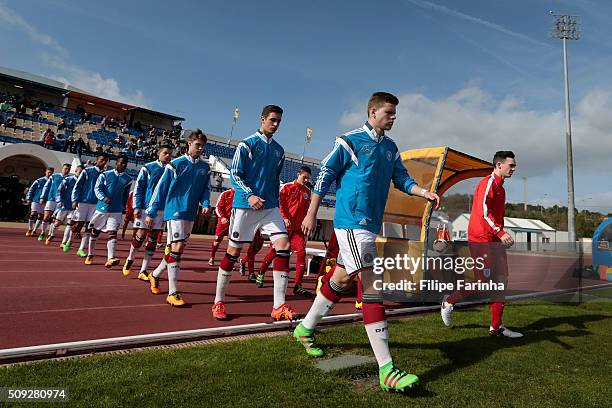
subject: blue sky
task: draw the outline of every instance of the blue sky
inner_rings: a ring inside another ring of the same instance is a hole
[[[313,128],[313,139],[306,154],[320,158],[332,147],[334,136],[362,123],[367,99],[373,91],[387,90],[400,96],[399,119],[391,134],[402,149],[445,144],[487,159],[495,149],[511,149],[518,153],[519,172],[507,185],[509,200],[523,201],[523,177],[528,177],[528,199],[533,204],[565,202],[564,144],[561,42],[547,39],[552,23],[548,10],[581,15],[583,38],[570,44],[570,70],[573,107],[577,205],[612,212],[609,158],[612,147],[612,78],[608,73],[612,62],[612,47],[607,34],[612,15],[612,3],[604,0],[506,1],[482,0],[446,1],[439,0],[361,1],[256,2],[180,1],[146,1],[0,0],[0,25],[2,65],[63,80],[106,97],[124,100],[188,118],[186,124],[221,136],[229,133],[234,105],[240,106],[240,117],[234,136],[245,136],[257,128],[261,107],[271,102],[285,107],[284,123],[277,139],[290,151],[300,154],[306,127]]]

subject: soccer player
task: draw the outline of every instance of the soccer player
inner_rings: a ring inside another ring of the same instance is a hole
[[[95,246],[99,236],[102,231],[106,232],[108,237],[107,244],[107,260],[105,264],[106,269],[119,264],[119,259],[115,257],[115,253],[118,230],[121,224],[122,218],[122,213],[126,204],[132,182],[132,178],[125,172],[128,162],[127,156],[119,155],[116,160],[116,164],[115,169],[106,171],[99,176],[95,185],[94,191],[98,201],[96,208],[89,225],[90,237],[87,256],[84,264],[89,265],[93,264],[93,259],[95,252]]]
[[[44,206],[44,213],[41,233],[37,240],[42,241],[44,238],[44,232],[46,223],[50,223],[47,237],[44,244],[49,245],[53,237],[55,226],[55,222],[52,222],[52,217],[57,207],[57,192],[60,185],[69,174],[71,165],[67,163],[63,164],[61,173],[55,173],[48,179],[43,188],[40,199],[40,204]]]
[[[311,191],[307,186],[312,174],[310,167],[306,166],[301,166],[297,174],[297,178],[291,183],[284,184],[280,191],[280,210],[289,236],[290,246],[290,250],[296,254],[296,264],[295,283],[293,289],[293,293],[307,298],[313,297],[313,293],[305,289],[302,285],[302,281],[306,267],[306,239],[301,228],[302,221],[305,217],[309,207],[311,199]],[[275,251],[272,247],[262,263],[261,269],[257,277],[257,287],[263,287],[264,276],[269,264],[275,256]]]
[[[67,175],[62,181],[57,190],[56,196],[57,208],[54,217],[54,229],[50,233],[51,241],[53,238],[53,234],[56,228],[60,226],[67,219],[67,225],[65,229],[60,247],[65,252],[69,251],[71,244],[71,230],[73,223],[72,219],[73,211],[71,198],[73,189],[80,174],[84,170],[84,165],[78,165],[75,171],[75,175]]]
[[[26,237],[35,236],[39,226],[43,218],[43,207],[40,202],[40,198],[42,194],[42,189],[53,173],[54,169],[52,167],[48,167],[45,171],[45,175],[35,180],[31,185],[26,195],[26,200],[27,204],[31,205],[31,210],[28,225],[28,229],[26,232]],[[42,229],[44,233],[44,226]]]
[[[218,218],[216,227],[215,236],[212,244],[212,248],[208,264],[213,267],[214,263],[214,259],[219,246],[224,237],[228,235],[229,227],[229,221],[231,213],[235,190],[232,188],[224,191],[219,195],[217,203],[215,207],[215,212]]]
[[[158,211],[163,211],[163,215],[167,225],[168,240],[170,244],[170,252],[166,254],[159,265],[150,275],[150,289],[153,294],[159,294],[159,276],[166,268],[168,272],[169,288],[166,302],[172,306],[179,307],[184,306],[185,302],[177,289],[177,285],[180,268],[180,259],[193,227],[194,221],[198,211],[198,206],[202,207],[202,214],[207,215],[210,211],[210,167],[202,158],[207,141],[206,135],[200,130],[196,129],[190,133],[187,139],[188,147],[187,153],[169,162],[166,166],[163,174],[154,190],[146,212],[147,216],[145,222],[149,229],[153,227]]]
[[[510,178],[516,169],[515,154],[510,151],[497,151],[493,159],[494,170],[492,174],[482,179],[476,186],[468,229],[468,244],[472,258],[481,260],[484,268],[474,268],[475,279],[484,282],[494,281],[506,285],[508,270],[505,246],[511,246],[514,242],[511,236],[504,231],[505,201],[505,190],[503,186],[505,179]],[[523,334],[509,329],[502,324],[502,317],[504,309],[504,299],[503,291],[493,291],[491,295],[490,309],[491,317],[491,324],[489,330],[489,336],[503,336],[511,338],[521,338]],[[454,292],[444,297],[441,307],[441,318],[446,326],[452,326],[452,313],[454,305],[463,298],[474,293],[463,290]]]
[[[162,175],[166,166],[170,161],[174,147],[168,142],[164,142],[160,147],[158,151],[158,159],[144,165],[141,169],[136,180],[133,192],[133,201],[134,227],[137,231],[133,236],[129,254],[124,264],[123,271],[123,276],[129,276],[134,260],[136,250],[141,247],[146,240],[144,251],[143,261],[137,278],[148,283],[150,282],[147,268],[156,248],[158,233],[163,230],[164,216],[162,212],[159,212],[154,219],[150,229],[146,223],[146,209],[154,190]]]
[[[98,178],[103,171],[108,162],[108,156],[101,152],[96,158],[95,166],[86,167],[81,173],[77,180],[73,189],[71,200],[74,211],[72,221],[73,221],[72,234],[77,236],[85,224],[90,222],[96,208],[98,200],[94,191],[95,186]],[[87,228],[82,235],[80,246],[77,252],[78,257],[87,257],[86,245],[88,246],[90,234]]]
[[[125,213],[123,220],[122,230],[121,235],[121,240],[125,240],[125,233],[127,229],[129,223],[134,223],[135,220],[134,217],[133,198],[134,192],[133,190],[128,194],[128,199],[126,204]],[[133,228],[132,239],[136,232],[137,229]]]
[[[262,109],[260,129],[256,133],[240,142],[235,152],[230,168],[230,177],[232,185],[236,190],[233,203],[233,211],[230,225],[228,249],[220,265],[218,272],[216,292],[212,313],[214,318],[221,320],[227,319],[224,302],[226,290],[229,284],[233,267],[240,254],[242,245],[251,242],[257,230],[261,230],[262,234],[269,235],[276,250],[276,255],[273,266],[274,284],[273,306],[271,316],[275,320],[292,320],[300,317],[285,301],[285,293],[288,285],[289,243],[285,226],[279,210],[279,198],[280,176],[285,161],[284,150],[279,143],[272,139],[281,122],[283,110],[279,106],[269,105]]]
[[[421,187],[410,177],[401,160],[399,151],[394,141],[384,134],[393,127],[396,116],[396,107],[400,101],[394,95],[384,92],[376,92],[370,98],[367,109],[368,119],[365,125],[338,138],[332,151],[321,163],[321,169],[313,192],[311,205],[301,226],[308,237],[315,231],[317,210],[332,182],[336,181],[337,187],[334,227],[340,250],[334,272],[330,279],[324,282],[307,315],[294,331],[293,335],[310,356],[319,357],[325,353],[315,342],[314,329],[323,317],[327,315],[346,292],[355,277],[361,273],[363,282],[372,281],[373,268],[373,259],[377,256],[375,240],[380,229],[391,180],[396,188],[408,194],[420,196],[439,205],[439,196]],[[384,391],[401,391],[418,383],[418,377],[403,371],[395,366],[389,350],[387,324],[382,294],[371,287],[364,287],[363,304],[363,320],[370,343],[379,366],[379,384]]]

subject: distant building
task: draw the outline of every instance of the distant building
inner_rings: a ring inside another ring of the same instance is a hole
[[[568,235],[567,231],[558,231],[540,220],[519,218],[505,217],[504,222],[504,229],[514,240],[518,247],[533,251],[556,250],[563,244],[567,243]],[[470,213],[464,213],[457,217],[452,223],[452,240],[467,241],[468,235],[467,235]]]

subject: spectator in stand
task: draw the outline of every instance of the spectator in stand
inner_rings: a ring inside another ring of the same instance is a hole
[[[79,103],[75,109],[75,113],[76,113],[82,116],[85,114],[85,111],[82,105],[80,104]]]
[[[179,136],[180,136],[181,133],[183,128],[182,129],[182,125],[180,121],[175,127],[174,130],[175,130],[175,134]]]
[[[43,144],[44,147],[48,149],[53,149],[55,142],[56,137],[55,136],[54,132],[49,128],[47,128],[47,129],[44,133],[42,138]]]
[[[0,103],[0,111],[5,112],[7,112],[12,109],[12,105],[7,101],[9,100],[2,100]]]
[[[144,132],[143,131],[142,125],[140,121],[138,121],[134,123],[134,129],[140,132]]]
[[[126,135],[129,134],[129,129],[127,125],[127,124],[124,123],[121,128],[121,132]]]
[[[104,150],[102,145],[97,145],[96,149],[96,153],[98,157],[99,155],[104,153]]]
[[[21,115],[25,115],[27,111],[26,105],[23,103],[16,108],[16,113]]]
[[[144,162],[145,160],[145,154],[144,150],[140,149],[139,149],[135,151],[136,163],[138,165],[140,161]]]
[[[122,135],[121,134],[117,134],[116,138],[114,139],[114,143],[119,145],[123,145],[124,143],[124,139]]]
[[[3,126],[6,128],[16,128],[17,124],[16,119],[14,115],[10,115],[12,116],[8,117]]]
[[[66,150],[63,151],[68,151],[71,153],[75,153],[75,143],[74,136],[71,134],[66,140]]]
[[[35,118],[40,118],[41,116],[41,110],[40,105],[36,105],[32,112],[32,116]]]
[[[80,157],[82,154],[82,152],[85,147],[85,143],[81,136],[79,138],[76,144],[77,144],[76,148],[77,152],[77,155]]]
[[[105,131],[107,127],[108,127],[109,121],[108,117],[106,116],[104,116],[101,121],[100,124],[100,125]]]
[[[108,125],[110,128],[116,128],[117,126],[117,122],[115,118],[113,117],[112,116],[109,120]]]
[[[4,119],[3,115],[0,115],[0,127],[4,128]]]
[[[157,134],[155,127],[151,126],[150,126],[148,132],[148,138],[151,140],[155,138],[156,138],[156,132]]]
[[[75,127],[75,125],[73,121],[71,120],[69,120],[67,125],[67,129],[73,131],[74,131]]]
[[[63,130],[67,128],[67,125],[64,118],[61,118],[61,119],[58,125],[57,130]]]
[[[83,122],[91,123],[92,117],[91,113],[89,112],[85,112],[83,116]]]

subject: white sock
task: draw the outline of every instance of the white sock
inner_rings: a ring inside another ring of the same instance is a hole
[[[36,233],[41,222],[41,220],[37,219],[34,225],[33,232]]]
[[[71,238],[71,230],[70,226],[66,226],[63,236],[62,243],[64,243],[68,242]]]
[[[392,359],[388,344],[388,337],[389,339],[387,324],[387,320],[373,323],[364,326],[366,330],[372,348],[379,367],[381,367],[393,360]]]
[[[140,271],[142,272],[146,272],[149,263],[154,253],[154,251],[150,250],[145,250],[144,253],[143,259]]]
[[[47,223],[44,221],[42,221],[41,226],[41,234],[44,234],[45,232]]]
[[[306,329],[313,330],[323,317],[327,316],[335,306],[336,304],[326,298],[326,297],[319,293],[316,297],[311,307],[306,316],[302,322],[302,324]]]
[[[90,233],[84,233],[82,234],[81,243],[79,249],[80,250],[84,250],[87,245],[88,245],[89,241]]]
[[[49,237],[53,237],[54,236],[55,228],[56,228],[55,223],[51,223],[49,227],[48,235]]]
[[[33,230],[34,222],[32,219],[28,219],[28,230]]]
[[[98,237],[94,237],[92,234],[89,239],[88,248],[88,256],[94,256],[96,242],[97,242]]]
[[[115,254],[116,244],[117,241],[114,237],[113,239],[109,239],[107,242],[107,247],[108,259],[110,259],[115,258]]]
[[[167,262],[164,257],[161,261],[160,263],[153,272],[153,276],[155,277],[159,277],[163,270],[165,270],[167,265]]]
[[[130,260],[134,260],[134,257],[136,249],[132,244],[130,247],[130,251],[127,259]]]
[[[216,303],[220,301],[224,301],[226,289],[231,279],[232,273],[231,271],[225,271],[219,268],[218,273],[216,289],[216,293],[214,303]]]
[[[169,287],[168,293],[171,294],[175,293],[177,291],[177,287],[178,277],[180,270],[180,266],[178,262],[173,262],[167,264]]]
[[[285,295],[289,280],[289,273],[281,271],[273,271],[274,285],[274,290],[273,294],[274,298],[273,304],[273,308],[277,308],[285,303]]]

